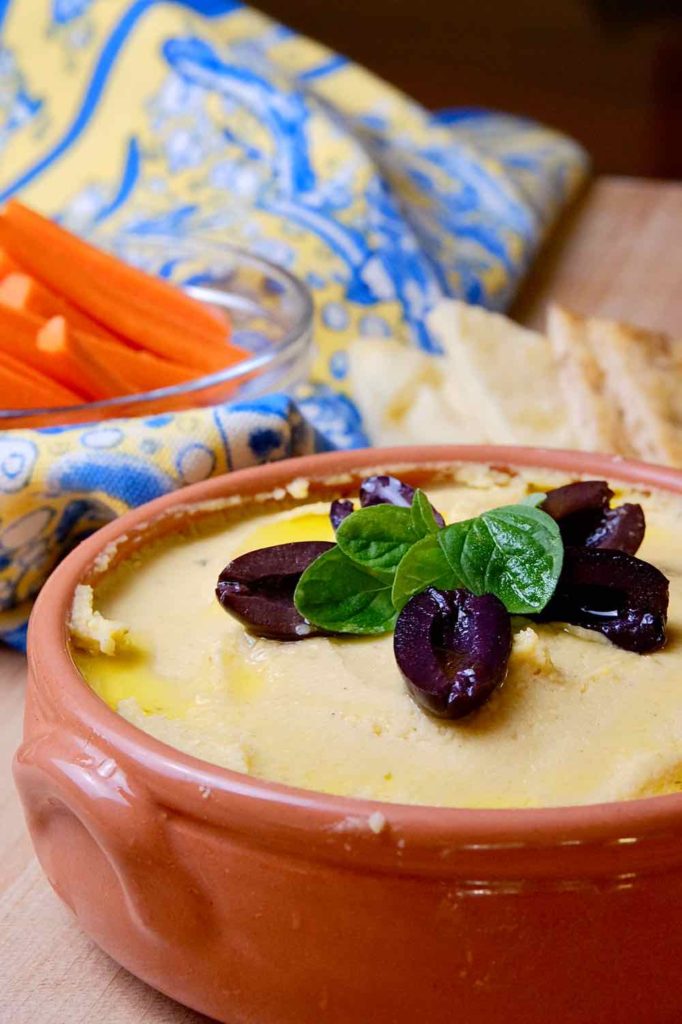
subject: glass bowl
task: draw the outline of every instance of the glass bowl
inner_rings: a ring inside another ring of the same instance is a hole
[[[131,416],[141,416],[250,398],[290,388],[306,379],[312,359],[312,333],[313,303],[307,287],[297,278],[280,266],[248,251],[227,245],[153,236],[130,238],[117,246],[116,255],[144,270],[171,278],[190,295],[202,302],[227,311],[232,325],[232,340],[248,352],[247,359],[220,372],[194,379],[180,385],[72,406],[15,410],[0,408],[0,429],[31,427],[49,427]]]

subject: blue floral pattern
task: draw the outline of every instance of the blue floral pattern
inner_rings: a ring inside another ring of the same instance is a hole
[[[233,0],[41,0],[0,0],[0,200],[15,194],[123,258],[180,283],[208,279],[216,268],[189,266],[181,254],[184,240],[231,241],[282,264],[306,281],[315,297],[316,384],[298,396],[276,395],[249,403],[94,425],[0,434],[0,636],[21,643],[27,607],[54,564],[84,536],[122,511],[180,486],[235,468],[310,451],[367,443],[346,383],[348,342],[357,337],[396,337],[431,352],[436,346],[424,316],[442,295],[453,295],[500,310],[509,302],[548,226],[584,175],[585,155],[571,140],[525,120],[486,111],[456,110],[433,115],[363,69]],[[139,244],[153,234],[165,242],[154,249]],[[43,61],[32,59],[39,34]]]

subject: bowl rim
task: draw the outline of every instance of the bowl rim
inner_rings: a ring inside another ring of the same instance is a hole
[[[23,409],[0,408],[0,430],[4,420],[12,421],[12,429],[22,429],[21,421],[40,416],[53,418],[61,415],[68,416],[80,411],[110,413],[122,408],[121,417],[132,415],[125,412],[127,407],[136,404],[176,398],[255,375],[267,368],[276,367],[283,357],[289,357],[308,342],[314,314],[314,304],[310,289],[303,281],[284,267],[245,248],[226,243],[220,245],[206,241],[191,243],[204,249],[213,249],[234,257],[242,264],[283,279],[295,295],[299,308],[296,320],[277,343],[266,350],[214,373],[190,379],[183,383],[132,394],[63,406]],[[181,286],[181,290],[205,304],[229,308],[224,291],[210,284]],[[168,243],[168,237],[150,235],[140,239],[139,243]],[[183,240],[179,239],[172,241],[180,247]],[[142,411],[131,414],[135,416],[145,415]]]
[[[311,824],[328,830],[340,821],[365,822],[377,812],[396,835],[410,836],[410,844],[431,850],[445,843],[462,850],[592,845],[617,846],[667,836],[682,823],[682,793],[606,803],[530,808],[478,809],[405,804],[328,794],[272,782],[208,763],[155,739],[115,712],[90,689],[72,661],[67,646],[67,619],[75,588],[101,552],[120,537],[174,511],[238,494],[265,494],[298,478],[322,480],[367,469],[435,469],[451,462],[554,470],[583,475],[587,474],[682,494],[682,471],[612,456],[564,450],[486,445],[433,445],[409,447],[371,448],[304,456],[239,470],[181,488],[126,513],[81,543],[53,572],[40,593],[31,616],[28,635],[28,659],[35,686],[50,689],[58,678],[60,717],[73,715],[104,741],[140,767],[177,805],[231,823],[236,798],[255,826],[279,825],[289,830],[309,832]],[[208,789],[212,801],[202,800],[199,791]]]

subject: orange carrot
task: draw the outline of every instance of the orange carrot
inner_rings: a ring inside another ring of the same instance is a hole
[[[16,265],[4,250],[0,249],[0,281],[6,277],[10,273],[18,269]]]
[[[38,333],[44,325],[44,321],[36,316],[6,307],[0,305],[0,358],[8,357],[24,366],[27,373],[36,373],[46,376],[50,376],[45,367],[45,358],[38,349],[36,341]],[[77,393],[80,401],[91,397],[83,388],[70,386],[66,381],[55,378],[56,385],[65,387]]]
[[[100,360],[112,366],[138,391],[151,390],[179,385],[202,375],[196,368],[177,364],[161,358],[151,353],[131,349],[125,345],[91,335],[87,336],[82,332],[76,332],[83,345]],[[222,359],[217,359],[210,372],[217,372],[226,367]]]
[[[72,329],[61,317],[51,319],[43,330],[42,334],[54,338],[68,335],[77,343],[82,351],[112,371],[122,380],[126,382],[127,391],[138,392],[179,385],[198,376],[198,372],[194,369],[180,366],[146,352],[132,350],[125,345]]]
[[[229,327],[225,320],[168,283],[144,273],[97,249],[14,200],[10,200],[0,216],[0,245],[27,271],[89,316],[120,336],[163,358],[206,372],[214,371],[216,357],[220,357],[224,367],[244,359],[245,352],[228,343]]]
[[[73,331],[69,330],[63,317],[53,317],[36,332],[33,351],[43,372],[63,385],[83,393],[86,398],[94,400],[106,399],[136,392],[135,385],[130,385],[109,361],[99,359],[89,346],[82,343]],[[115,344],[119,348],[126,348]]]
[[[0,351],[53,378],[64,386],[76,392],[85,400],[95,400],[179,385],[199,375],[195,369],[174,364],[145,352],[133,350],[124,344],[73,329],[63,317],[53,317],[48,322],[33,314],[0,305]]]
[[[47,323],[36,316],[6,307],[0,306],[0,353],[3,352],[79,396],[80,400],[97,400],[131,392],[135,390],[117,375],[116,371],[89,353],[75,340],[63,338],[58,333],[40,342],[40,337]]]
[[[0,409],[28,409],[78,405],[81,401],[79,396],[18,361],[13,359],[4,352],[0,354]]]
[[[137,391],[143,392],[180,385],[201,376],[200,372],[161,359],[149,353],[137,352],[135,356],[135,361],[130,360],[126,367],[126,378],[130,383],[134,384]],[[97,348],[101,352],[101,345]]]
[[[74,327],[113,339],[117,339],[114,335],[89,317],[51,291],[35,279],[24,273],[13,271],[0,280],[0,304],[35,314],[46,320],[56,316],[64,316]]]

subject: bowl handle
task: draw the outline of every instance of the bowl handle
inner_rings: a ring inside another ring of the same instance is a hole
[[[77,914],[77,909],[68,893],[70,880],[50,877],[51,826],[56,814],[72,814],[83,827],[111,867],[120,886],[125,908],[134,926],[158,943],[204,946],[211,932],[211,902],[198,880],[178,859],[170,840],[168,824],[171,812],[157,804],[147,787],[127,774],[115,759],[97,746],[95,737],[78,737],[51,723],[50,731],[23,743],[16,756],[14,768],[15,778],[36,852],[51,883]]]

